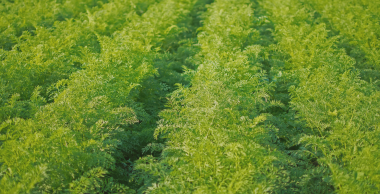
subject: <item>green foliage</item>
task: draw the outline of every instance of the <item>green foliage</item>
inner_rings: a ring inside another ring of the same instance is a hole
[[[273,90],[273,85],[269,84],[261,67],[260,60],[262,48],[258,45],[241,47],[245,44],[249,45],[258,38],[258,32],[252,29],[253,23],[253,10],[248,1],[244,0],[234,2],[219,0],[214,3],[208,9],[202,32],[197,36],[202,49],[199,55],[202,61],[193,77],[189,88],[178,85],[179,89],[172,93],[168,103],[169,109],[163,111],[159,114],[163,118],[159,123],[156,134],[168,139],[167,146],[163,151],[162,156],[158,159],[150,156],[140,159],[135,166],[135,179],[143,183],[144,192],[154,193],[260,193],[279,190],[284,184],[277,184],[285,181],[287,175],[284,169],[286,155],[276,151],[276,147],[273,143],[276,139],[276,128],[266,121],[271,115],[264,113],[267,108],[282,105],[272,100],[268,93]]]
[[[293,1],[269,1],[262,4],[270,11],[272,20],[276,23],[276,36],[278,43],[275,49],[281,53],[276,55],[277,59],[285,61],[285,66],[272,66],[274,72],[284,72],[282,81],[293,80],[293,84],[288,88],[291,95],[290,106],[296,113],[297,119],[306,126],[299,133],[299,142],[301,148],[310,153],[317,159],[318,165],[329,166],[330,173],[323,175],[323,180],[334,185],[335,192],[342,193],[376,193],[379,188],[378,175],[380,167],[377,161],[379,153],[379,122],[377,114],[379,105],[379,93],[372,84],[363,81],[359,78],[358,70],[354,68],[356,62],[343,51],[337,48],[338,37],[330,36],[325,24],[318,19],[314,17],[314,11],[309,7]]]
[[[104,176],[108,172],[101,168],[95,168],[90,171],[85,173],[79,180],[77,180],[70,184],[70,192],[74,193],[78,193],[82,194],[87,193],[135,193],[134,191],[123,185],[114,183],[112,177],[108,179],[104,180]]]
[[[10,3],[15,7],[9,7],[7,17],[14,17],[14,20],[9,20],[9,22],[15,22],[19,21],[18,17],[27,17],[22,20],[29,19],[33,30],[23,30],[19,36],[14,32],[8,32],[14,37],[12,49],[7,49],[1,50],[1,64],[0,69],[3,89],[5,93],[2,100],[1,108],[8,100],[8,98],[15,94],[19,94],[21,103],[29,99],[35,87],[41,86],[41,95],[46,98],[48,102],[52,102],[55,95],[50,93],[54,87],[55,83],[60,80],[69,78],[72,73],[81,69],[82,65],[86,63],[86,52],[100,52],[101,48],[98,37],[104,35],[111,36],[115,31],[120,30],[127,24],[127,18],[131,18],[135,10],[141,12],[146,11],[145,7],[157,1],[134,1],[126,0],[118,1],[116,0],[105,4],[98,2],[99,6],[95,1],[83,2],[75,1],[74,5],[69,2],[53,3],[47,4],[47,1],[18,2]],[[54,11],[53,8],[43,7],[48,5],[54,7],[63,12],[72,12],[73,16],[68,16],[60,20],[58,16],[51,15],[51,24],[45,26],[33,20],[46,19],[49,17],[41,18],[40,14],[46,12],[33,12],[35,6],[43,9]],[[14,117],[13,115],[5,114],[0,119],[0,121]],[[30,118],[34,114],[24,115],[24,118]],[[24,9],[27,13],[19,11]],[[124,15],[130,13],[129,17]],[[33,15],[38,13],[38,17]]]
[[[82,13],[89,9],[99,6],[101,6],[107,1],[95,1],[91,0],[79,1],[69,1],[63,0],[55,1],[49,0],[45,1],[33,0],[19,0],[11,1],[3,0],[0,5],[1,14],[0,15],[1,20],[0,29],[0,48],[7,50],[11,50],[13,45],[17,43],[17,38],[27,31],[33,34],[38,27],[52,27],[56,21],[63,21],[67,19],[78,19]]]
[[[2,0],[0,7],[0,193],[377,193],[380,189],[380,140],[379,43],[380,2],[367,0],[330,1],[278,0],[87,0]]]
[[[334,32],[341,34],[340,39],[338,44],[345,49],[348,55],[354,58],[357,62],[356,66],[362,70],[361,75],[367,82],[374,82],[380,78],[380,52],[379,54],[380,46],[380,30],[379,23],[380,21],[378,9],[380,8],[380,3],[377,1],[358,0],[340,1],[307,1],[306,3],[312,5],[321,15],[321,19],[325,21]]]
[[[136,133],[150,133],[146,130],[133,131],[132,125],[145,120],[150,117],[136,100],[136,92],[143,81],[157,73],[153,65],[157,50],[151,47],[159,44],[163,37],[171,35],[170,29],[192,8],[194,1],[176,1],[166,0],[151,6],[141,17],[133,11],[126,18],[127,23],[121,31],[111,37],[98,34],[97,39],[100,43],[100,53],[93,52],[89,47],[80,48],[80,61],[84,63],[79,70],[71,74],[68,80],[55,84],[54,102],[46,105],[34,115],[32,120],[14,119],[3,122],[1,128],[2,142],[0,150],[2,169],[5,169],[1,175],[0,187],[2,192],[10,191],[14,193],[25,192],[41,192],[58,193],[67,191],[69,184],[71,192],[122,192],[131,191],[125,186],[117,184],[117,180],[109,178],[105,175],[107,171],[118,170],[118,174],[125,175],[129,169],[119,167],[126,164],[129,155],[133,155],[129,149],[134,145],[130,143]],[[33,94],[30,102],[37,103],[39,96]],[[30,179],[32,171],[35,178]],[[152,27],[151,23],[157,24]]]

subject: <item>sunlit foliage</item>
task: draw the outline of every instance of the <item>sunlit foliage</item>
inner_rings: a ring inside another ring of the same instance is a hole
[[[0,193],[220,193],[378,193],[380,186],[380,86],[379,36],[380,2],[367,0],[159,0],[2,0],[0,4]]]

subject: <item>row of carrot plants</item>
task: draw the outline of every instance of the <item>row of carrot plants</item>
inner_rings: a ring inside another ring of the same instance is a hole
[[[355,66],[359,68],[362,71],[360,76],[365,80],[371,82],[376,82],[380,77],[380,31],[379,23],[380,21],[379,14],[376,10],[380,8],[380,3],[376,1],[358,0],[352,0],[348,1],[306,1],[305,5],[311,5],[320,16],[325,21],[332,32],[340,35],[339,45],[345,49],[348,55],[354,58],[357,62]]]
[[[166,144],[153,144],[146,148],[146,152],[163,149],[160,157],[147,156],[140,159],[134,167],[134,179],[142,185],[140,192],[153,193],[255,193],[280,192],[286,189],[289,169],[294,162],[291,157],[281,151],[281,147],[277,145],[277,135],[278,129],[272,124],[269,109],[284,106],[280,102],[274,101],[271,94],[274,90],[274,85],[269,82],[265,72],[262,67],[264,58],[263,46],[253,44],[260,40],[259,32],[253,28],[256,20],[251,1],[247,0],[230,1],[226,0],[216,0],[208,9],[204,17],[203,26],[199,30],[198,39],[201,50],[197,56],[198,66],[196,71],[189,70],[185,73],[192,78],[189,86],[179,85],[177,90],[172,93],[167,104],[168,108],[160,113],[161,119],[155,133],[157,138],[167,139]]]
[[[197,70],[187,72],[192,76],[191,87],[178,85],[179,89],[172,94],[168,104],[169,109],[165,110],[159,114],[162,118],[156,131],[156,137],[168,139],[166,146],[159,144],[150,145],[146,150],[164,150],[160,158],[150,156],[140,159],[135,167],[135,179],[144,185],[140,191],[151,193],[279,193],[308,193],[312,191],[318,193],[328,193],[364,190],[368,192],[376,191],[376,171],[359,171],[342,160],[350,160],[363,153],[354,152],[355,156],[348,156],[350,150],[342,150],[344,144],[344,149],[359,149],[350,140],[340,139],[344,133],[341,128],[351,114],[338,114],[338,110],[330,110],[331,107],[354,109],[360,107],[360,112],[372,108],[369,118],[358,117],[357,126],[371,120],[370,127],[376,126],[376,110],[370,105],[372,101],[358,105],[353,104],[351,90],[363,91],[359,89],[364,83],[367,92],[361,98],[376,100],[378,94],[373,91],[373,85],[360,80],[354,68],[354,60],[338,49],[336,37],[331,37],[323,24],[315,20],[312,10],[299,3],[271,1],[262,2],[250,1],[231,2],[220,0],[210,6],[198,39],[201,49]],[[322,87],[325,80],[315,81],[320,75],[345,83],[347,79],[358,83],[356,88],[339,88],[345,95],[330,96],[323,93],[334,87],[344,87],[349,85],[328,86]],[[372,138],[372,142],[360,143],[360,149],[376,150],[376,139],[376,128],[371,135],[365,130],[358,136],[349,133],[346,138],[355,137],[358,141],[367,138]],[[371,169],[377,169],[376,155],[361,166]],[[335,120],[324,120],[326,115],[335,116]],[[336,68],[334,75],[323,75],[323,73],[334,72],[329,68]],[[356,164],[368,157],[361,155]],[[308,81],[315,74],[317,74],[312,83]],[[348,180],[352,174],[355,180]],[[318,93],[321,99],[315,99]],[[252,8],[258,9],[255,14]],[[355,186],[350,184],[359,181]]]
[[[351,30],[343,32],[338,36],[331,35],[328,29],[329,22],[316,16],[313,8],[303,1],[279,0],[271,0],[267,1],[260,1],[262,6],[269,12],[270,18],[275,24],[275,39],[277,43],[272,49],[272,58],[283,63],[272,63],[271,70],[271,75],[276,78],[278,87],[286,87],[290,95],[289,102],[290,111],[294,112],[295,118],[301,127],[292,135],[293,139],[286,138],[297,146],[297,152],[316,159],[315,164],[318,168],[327,168],[328,171],[323,172],[322,180],[333,187],[330,192],[345,193],[376,193],[380,188],[379,176],[380,164],[378,160],[380,143],[379,138],[380,133],[379,116],[380,94],[373,83],[364,81],[360,76],[360,72],[357,68],[355,59],[347,55],[345,50],[339,46],[341,37],[351,39],[357,34],[351,32],[359,28],[351,26],[358,23],[352,22],[337,24],[339,19],[344,20],[348,17],[333,16],[334,24],[347,27]],[[363,34],[357,38],[360,48],[367,52],[370,65],[377,66],[376,57],[372,53],[377,49],[363,49],[367,45],[360,42],[367,41],[372,44],[378,44],[370,40],[377,31],[373,30],[367,37]],[[333,1],[327,4],[325,9],[322,13],[328,16],[337,9],[331,9],[331,3],[336,7],[347,2]],[[341,13],[341,9],[336,14]]]
[[[143,13],[135,12],[136,5],[143,2],[137,1],[128,1],[118,4],[114,2],[103,6],[108,9],[88,13],[88,29],[95,35],[99,45],[98,53],[88,47],[81,47],[79,56],[81,64],[80,69],[69,75],[69,79],[63,79],[54,84],[57,89],[51,103],[37,109],[35,114],[29,119],[16,118],[3,121],[0,128],[1,134],[1,175],[0,186],[1,192],[13,193],[36,192],[58,193],[63,192],[85,193],[100,192],[134,192],[131,188],[119,183],[129,178],[129,158],[137,141],[144,141],[138,137],[138,133],[142,139],[147,131],[135,131],[133,126],[148,120],[150,116],[144,109],[142,104],[137,102],[141,84],[150,77],[157,75],[157,70],[154,66],[157,53],[164,45],[167,39],[181,32],[176,24],[189,14],[196,1],[192,0],[164,0],[159,3],[154,3]],[[124,16],[124,23],[115,22],[120,27],[114,28],[116,32],[111,36],[103,31],[109,24],[111,29],[114,24],[107,23],[107,16],[117,20],[114,14],[118,9],[121,14],[128,11]],[[34,91],[30,101],[43,103],[46,99]],[[80,24],[76,20],[59,22],[54,25]],[[51,51],[52,55],[63,50]],[[60,53],[69,55],[71,51]],[[48,37],[53,41],[57,40],[53,37]],[[34,57],[42,57],[36,53]],[[29,39],[37,38],[38,34]],[[14,49],[10,52],[20,52]],[[53,59],[46,57],[47,61]],[[50,44],[47,48],[52,49]]]
[[[172,0],[57,1],[14,0],[0,3],[0,56],[0,193],[280,193],[376,193],[380,188],[380,121],[380,94],[376,80],[379,76],[378,41],[379,2],[366,0],[333,1],[273,0]],[[157,124],[158,114],[161,119]]]
[[[0,43],[0,74],[0,86],[1,90],[0,103],[0,122],[13,117],[30,118],[41,104],[34,102],[31,98],[33,94],[40,93],[48,103],[52,102],[59,90],[54,83],[67,78],[74,72],[80,70],[85,62],[83,58],[83,52],[92,52],[99,53],[101,48],[98,40],[97,35],[109,35],[122,28],[128,18],[127,14],[133,11],[143,12],[140,8],[151,4],[156,1],[133,1],[121,0],[107,3],[94,4],[94,1],[83,2],[81,1],[56,3],[56,1],[23,1],[7,2],[3,5],[2,20],[4,25],[1,33],[4,41],[11,43],[12,47],[8,48],[6,43]],[[62,19],[58,16],[61,12],[73,14]],[[18,33],[15,31],[23,31]]]

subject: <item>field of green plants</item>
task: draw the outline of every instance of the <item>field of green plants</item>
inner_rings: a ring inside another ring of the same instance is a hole
[[[374,194],[380,191],[380,0],[0,0],[0,194],[27,193],[132,193],[171,194],[184,193],[207,194],[221,193],[290,194],[295,193],[336,194]]]

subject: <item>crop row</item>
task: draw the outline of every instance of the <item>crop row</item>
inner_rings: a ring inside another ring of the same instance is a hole
[[[287,156],[276,150],[276,128],[266,120],[272,116],[266,112],[269,108],[281,106],[278,102],[271,100],[270,94],[273,90],[273,84],[269,83],[261,63],[263,59],[261,46],[252,44],[260,39],[258,30],[253,29],[254,24],[253,9],[249,0],[230,1],[226,0],[217,0],[208,8],[198,39],[201,49],[198,55],[199,63],[197,70],[188,72],[192,75],[190,87],[178,85],[179,89],[172,93],[168,103],[169,108],[160,113],[161,119],[155,135],[168,140],[160,158],[149,156],[140,159],[135,167],[135,177],[145,185],[144,191],[152,193],[261,193],[275,191],[284,186],[280,183],[286,179],[286,173],[283,167]]]
[[[14,0],[0,3],[0,60],[0,193],[270,193],[376,193],[380,188],[380,94],[378,82],[379,75],[379,2],[366,0],[331,1],[277,0],[172,0],[56,1]]]
[[[125,23],[127,18],[126,14],[132,11],[138,10],[135,4],[141,4],[142,1],[124,1],[122,0],[96,6],[90,6],[95,1],[87,2],[89,3],[74,1],[81,4],[81,6],[65,2],[58,4],[52,1],[23,1],[11,3],[7,3],[3,5],[2,20],[6,25],[1,33],[4,41],[11,43],[12,47],[9,49],[6,43],[1,43],[0,48],[0,53],[1,63],[0,70],[1,74],[0,81],[1,92],[0,101],[0,121],[15,117],[24,118],[29,118],[34,115],[37,104],[31,99],[32,95],[39,93],[49,102],[52,102],[60,89],[54,84],[59,80],[66,79],[74,72],[80,70],[85,62],[82,56],[87,52],[92,52],[99,53],[101,48],[98,40],[97,35],[110,35],[117,30],[120,30]],[[67,19],[60,22],[60,12],[54,9],[72,13],[74,15],[65,17]],[[145,6],[155,1],[144,1]],[[87,13],[84,13],[87,6],[93,9],[87,9]],[[22,33],[16,33],[21,29]]]
[[[209,7],[198,40],[202,51],[196,56],[200,59],[197,71],[188,71],[191,76],[191,87],[178,85],[179,89],[172,93],[168,103],[169,108],[159,113],[162,118],[156,131],[156,136],[168,140],[160,158],[150,156],[140,159],[135,167],[135,178],[145,185],[142,190],[151,193],[257,193],[272,192],[277,193],[290,192],[308,193],[312,190],[319,193],[343,193],[354,192],[375,193],[379,188],[379,163],[376,159],[379,155],[379,93],[373,83],[362,80],[355,58],[347,55],[347,50],[341,49],[340,38],[345,35],[333,36],[326,27],[328,21],[315,15],[313,7],[301,1],[258,1],[259,5],[249,1],[231,1],[218,0]],[[162,149],[163,145],[150,145],[158,147]],[[258,10],[255,14],[252,7]]]
[[[262,2],[263,7],[270,12],[271,19],[276,25],[275,37],[278,43],[275,49],[278,54],[273,56],[275,59],[284,61],[283,65],[272,65],[272,75],[281,74],[280,82],[287,85],[290,96],[290,107],[295,113],[299,122],[305,125],[299,130],[298,143],[301,151],[311,155],[316,158],[316,166],[327,166],[331,172],[326,172],[322,181],[332,184],[336,192],[343,193],[376,193],[380,187],[379,176],[380,164],[378,160],[380,142],[378,138],[380,134],[379,121],[380,94],[372,83],[366,82],[360,79],[359,74],[355,66],[355,60],[347,55],[345,51],[338,47],[338,36],[330,36],[325,23],[314,16],[315,11],[300,2],[271,0]]]
[[[80,48],[80,55],[81,67],[68,78],[58,81],[54,86],[58,88],[52,103],[48,104],[37,110],[32,119],[22,119],[18,118],[7,120],[1,124],[1,176],[0,189],[9,193],[30,192],[52,192],[56,193],[68,191],[77,193],[94,192],[124,192],[131,191],[128,187],[118,184],[108,177],[109,172],[116,173],[115,177],[122,176],[127,179],[128,168],[126,159],[131,152],[132,140],[137,141],[131,130],[131,125],[142,122],[149,116],[136,100],[140,84],[148,78],[155,75],[157,71],[153,66],[157,51],[165,38],[179,33],[175,26],[192,8],[195,1],[179,1],[165,0],[150,6],[148,10],[140,16],[132,9],[136,6],[129,3],[103,6],[109,8],[109,12],[101,11],[89,14],[89,27],[107,25],[107,18],[98,17],[101,22],[97,23],[96,14],[105,14],[113,18],[114,11],[119,9],[123,12],[129,10],[124,23],[120,25],[121,30],[115,33],[112,37],[101,35],[104,33],[95,30],[100,46],[99,54],[87,47]],[[34,91],[31,101],[36,102],[45,100]],[[58,25],[75,24],[76,20],[56,24]],[[45,49],[51,49],[52,45],[47,45]],[[38,34],[30,39],[38,38]],[[57,40],[53,37],[49,37],[53,41]],[[36,53],[34,57],[42,57]],[[46,60],[52,60],[49,55]]]
[[[315,8],[324,20],[327,21],[329,27],[340,35],[340,39],[339,43],[346,51],[348,55],[354,58],[357,62],[356,67],[362,69],[361,77],[368,81],[372,81],[373,82],[380,78],[379,69],[380,71],[380,43],[379,36],[380,38],[379,13],[380,3],[377,1],[366,1],[368,0],[360,1],[356,0],[344,1],[338,1],[309,1],[305,4],[308,4]]]

